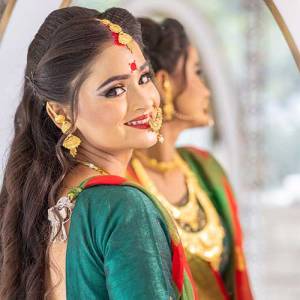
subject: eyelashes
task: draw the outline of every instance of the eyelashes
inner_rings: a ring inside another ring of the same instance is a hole
[[[152,80],[153,78],[153,74],[151,72],[148,72],[144,73],[141,77],[139,81],[139,84],[145,84]]]
[[[106,92],[105,92],[104,96],[108,98],[113,98],[121,95],[126,91],[123,87],[119,86],[117,87],[115,87],[110,89]]]
[[[107,98],[114,98],[120,96],[124,93],[125,93],[127,89],[123,86],[125,85],[118,85],[104,92],[102,95],[103,96]],[[142,74],[139,80],[139,85],[143,85],[148,83],[153,80],[153,75],[151,72],[147,72],[143,74]]]

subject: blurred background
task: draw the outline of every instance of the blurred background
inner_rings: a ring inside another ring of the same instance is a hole
[[[213,96],[213,108],[216,124],[213,129],[195,129],[187,131],[180,137],[179,145],[195,145],[209,150],[216,155],[225,168],[234,186],[238,201],[245,238],[245,248],[250,271],[251,280],[256,299],[263,300],[288,299],[300,299],[300,266],[298,259],[300,252],[300,240],[299,236],[300,218],[300,79],[296,63],[284,37],[266,3],[261,0],[163,0],[128,0],[124,1],[112,0],[43,1],[31,0],[0,0],[0,104],[0,140],[1,176],[12,131],[13,115],[18,102],[23,80],[27,48],[36,30],[50,11],[62,6],[77,5],[103,10],[112,6],[120,6],[128,9],[137,16],[147,16],[159,20],[166,17],[173,17],[183,23],[194,44],[198,47],[204,68]]]

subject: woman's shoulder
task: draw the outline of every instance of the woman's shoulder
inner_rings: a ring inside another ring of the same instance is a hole
[[[111,214],[119,212],[123,212],[124,216],[139,214],[143,211],[149,213],[154,214],[158,213],[153,202],[149,196],[136,186],[124,180],[121,184],[94,184],[85,188],[83,188],[76,198],[76,205],[77,209],[85,209],[95,214],[101,213],[103,215],[105,212]]]
[[[203,149],[190,146],[191,147],[184,147],[176,149],[178,150],[178,151],[184,159],[196,159],[196,162],[202,166],[202,167],[213,168],[214,171],[223,174],[221,175],[225,175],[225,172],[222,166],[218,160],[212,153],[208,151]]]
[[[150,197],[139,188],[126,181],[121,184],[95,184],[83,189],[76,198],[75,207],[72,214],[71,228],[76,230],[83,230],[86,234],[91,233],[91,236],[95,236],[95,241],[103,253],[106,246],[109,241],[109,237],[113,236],[117,237],[121,231],[124,239],[137,230],[139,228],[148,231],[158,227],[157,224],[160,224],[162,230],[168,239],[167,226],[163,216]]]
[[[208,159],[213,156],[209,151],[205,149],[199,148],[192,146],[189,146],[185,147],[181,147],[176,149],[181,153],[188,153],[196,155],[203,158],[204,159]]]

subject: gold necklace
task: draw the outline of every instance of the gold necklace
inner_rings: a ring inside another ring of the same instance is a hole
[[[210,263],[215,270],[219,269],[221,258],[223,251],[223,241],[225,234],[219,215],[205,192],[200,187],[196,177],[181,157],[176,153],[175,160],[177,165],[182,171],[185,177],[188,191],[188,202],[182,206],[174,206],[158,191],[153,181],[151,180],[141,162],[138,158],[134,157],[132,160],[132,166],[138,178],[143,186],[151,193],[156,196],[174,218],[175,219],[178,231],[185,249],[192,254],[200,257],[204,260]],[[204,226],[201,226],[201,220],[199,220],[199,213],[202,207],[206,217],[206,222]]]
[[[87,167],[96,171],[101,175],[108,175],[108,173],[106,171],[92,163],[85,161],[81,161],[83,160],[76,159],[77,162]]]
[[[171,160],[173,161],[166,162],[162,161],[158,161],[158,160],[153,158],[149,158],[147,155],[137,151],[135,152],[135,156],[139,158],[145,166],[159,172],[164,173],[168,172],[177,168],[178,168],[178,166],[175,159]]]

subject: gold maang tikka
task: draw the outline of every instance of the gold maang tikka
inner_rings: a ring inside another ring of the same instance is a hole
[[[170,81],[168,80],[170,79],[165,79],[163,83],[163,87],[165,94],[163,108],[163,112],[164,118],[167,122],[168,121],[172,120],[175,110],[173,100],[172,90]]]
[[[131,35],[128,34],[123,31],[122,27],[117,24],[111,22],[110,20],[106,19],[100,19],[99,21],[109,29],[113,35],[114,39],[114,43],[117,45],[121,45],[126,46],[132,53],[133,49],[133,43],[134,41]]]
[[[150,119],[149,123],[150,127],[151,128],[153,132],[157,133],[157,138],[160,143],[162,143],[164,142],[164,138],[163,137],[159,132],[162,126],[163,121],[163,117],[162,110],[160,107],[155,107],[154,116]]]
[[[66,119],[64,115],[57,115],[56,113],[48,102],[47,103],[47,109],[52,113],[55,118],[55,123],[59,125],[63,134],[67,134],[67,136],[64,140],[63,143],[63,147],[69,150],[72,157],[76,157],[77,153],[77,149],[81,143],[81,139],[78,137],[70,133],[68,135],[67,133],[71,128],[72,127],[71,123],[67,120]]]

